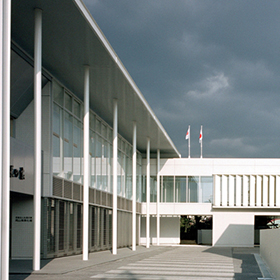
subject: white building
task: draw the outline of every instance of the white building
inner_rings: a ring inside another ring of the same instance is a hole
[[[149,212],[151,216],[151,242],[155,244],[180,244],[180,216],[207,216],[212,218],[212,229],[200,229],[196,241],[202,244],[211,244],[215,246],[240,246],[251,247],[259,243],[259,228],[277,227],[277,219],[279,219],[280,201],[280,194],[279,159],[160,159],[158,169],[156,160],[151,161],[151,197],[152,201],[149,206]],[[147,210],[147,203],[142,202],[141,244],[146,242],[144,215]],[[156,185],[157,172],[159,168],[159,186]],[[154,198],[153,193],[160,193],[159,199]],[[276,225],[268,224],[271,219]]]
[[[214,246],[253,246],[258,240],[255,224],[258,217],[268,217],[269,221],[280,215],[279,174],[280,159],[181,159],[178,151],[145,99],[81,0],[40,1],[32,0],[1,0],[1,26],[1,99],[0,175],[1,205],[1,279],[8,279],[9,259],[33,259],[33,270],[40,270],[40,259],[83,253],[82,258],[87,261],[89,252],[112,248],[114,255],[119,247],[131,246],[134,251],[137,244],[178,244],[182,242],[180,235],[180,218],[190,217],[206,227],[195,231],[194,242],[210,244]]]

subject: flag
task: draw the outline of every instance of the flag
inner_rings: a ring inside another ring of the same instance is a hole
[[[202,126],[201,126],[199,138],[199,143],[202,143],[203,136],[202,131]]]
[[[190,127],[189,127],[185,137],[186,140],[188,140],[190,136]]]

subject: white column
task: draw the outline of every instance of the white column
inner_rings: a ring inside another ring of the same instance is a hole
[[[40,248],[41,244],[40,240],[41,234],[41,154],[42,146],[41,148],[42,139],[41,132],[42,126],[41,122],[42,118],[42,56],[42,10],[38,9],[35,9],[35,26],[34,49],[34,138],[34,203],[34,245],[33,266],[33,270],[40,270]]]
[[[263,206],[268,206],[268,178],[265,174],[263,177]]]
[[[83,133],[83,155],[84,159],[83,165],[84,169],[83,176],[83,260],[86,261],[88,260],[88,252],[89,248],[88,244],[89,234],[89,121],[90,117],[89,106],[89,66],[85,66],[84,73],[84,113],[83,122],[84,126]]]
[[[236,175],[236,206],[241,206],[241,177],[240,175]]]
[[[118,106],[117,101],[118,100],[114,99],[113,108],[113,226],[112,239],[113,237],[112,244],[112,252],[114,255],[117,254],[117,176],[118,146]]]
[[[222,206],[227,206],[227,176],[223,175],[222,176]]]
[[[159,211],[160,199],[160,151],[158,148],[157,153],[157,245],[160,245],[160,215]]]
[[[255,206],[255,189],[256,181],[256,177],[252,175],[250,175],[250,206]]]
[[[135,251],[136,251],[136,206],[136,180],[137,160],[137,155],[136,151],[137,139],[137,129],[136,122],[133,122],[133,149],[132,168],[132,186],[133,192],[132,211],[132,250]]]
[[[146,184],[146,248],[149,248],[150,246],[150,215],[149,211],[150,203],[150,138],[147,138],[147,152],[146,150],[147,156],[147,168],[146,175],[147,179]]]
[[[247,207],[248,205],[248,176],[244,175],[243,176],[243,206]]]
[[[233,175],[229,175],[229,206],[234,206],[234,177]]]
[[[256,186],[256,204],[257,206],[261,206],[262,187],[261,182],[262,184],[262,179],[260,175],[257,175],[256,181],[257,179]]]
[[[2,138],[3,151],[2,152],[2,195],[0,196],[2,199],[2,205],[1,248],[2,257],[1,262],[1,280],[9,280],[9,237],[10,205],[10,77],[11,63],[10,64],[11,55],[11,0],[4,0],[1,2],[3,9],[3,18],[1,18],[3,26],[3,35],[1,43],[2,44],[2,61],[3,63],[1,67],[3,67],[2,78],[2,89],[3,101],[2,105],[3,111],[0,111],[3,113],[2,117],[3,122],[2,127],[3,131]]]
[[[269,206],[273,207],[275,202],[275,176],[270,175],[269,178]]]
[[[276,189],[275,187],[276,191],[275,195],[276,197],[276,206],[280,206],[280,176],[278,175],[276,175],[275,181]]]
[[[1,134],[0,141],[0,260],[3,260],[2,259],[2,246],[1,242],[2,238],[1,239],[2,233],[2,182],[3,174],[2,163],[3,147],[2,143],[3,143],[2,139],[3,133],[3,120],[2,116],[4,108],[2,103],[3,99],[3,78],[4,70],[5,70],[3,66],[3,43],[1,43],[0,46],[0,86],[0,136]],[[0,0],[0,38],[3,38],[3,22],[4,18],[3,9],[3,0]],[[0,261],[0,276],[2,270],[1,268],[2,262]]]
[[[215,177],[214,176],[215,181],[214,179],[215,184],[214,189],[214,205],[216,206],[220,206],[220,194],[221,196],[220,191],[221,191],[220,188],[221,190],[220,181],[220,176],[218,175],[214,175]]]

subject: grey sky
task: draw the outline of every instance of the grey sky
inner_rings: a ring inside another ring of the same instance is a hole
[[[280,1],[240,0],[234,1],[194,0],[83,0],[103,32],[152,108],[183,157],[187,157],[187,143],[185,136],[188,125],[191,125],[191,157],[200,157],[200,146],[198,141],[200,125],[203,125],[203,157],[280,157],[280,151],[280,42]]]

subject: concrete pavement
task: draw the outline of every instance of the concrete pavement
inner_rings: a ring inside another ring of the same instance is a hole
[[[59,258],[42,262],[42,268],[40,271],[31,273],[32,262],[12,261],[10,279],[15,280],[27,279],[29,280],[40,279],[44,280],[51,279],[119,279],[159,279],[163,280],[178,279],[228,280],[232,279],[243,280],[251,280],[261,278],[267,279],[271,278],[269,271],[263,262],[259,255],[259,248],[220,248],[204,246],[179,246],[152,246],[148,249],[139,245],[134,253],[130,248],[118,249],[118,255],[112,255],[110,251],[97,252],[90,254],[88,261],[82,261],[82,255]],[[260,269],[264,270],[263,275]]]

